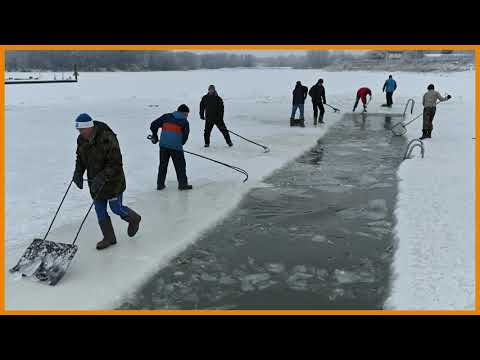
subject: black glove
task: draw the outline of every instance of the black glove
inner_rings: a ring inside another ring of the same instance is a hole
[[[451,95],[447,95],[447,100],[452,98],[452,96]]]
[[[90,185],[90,189],[92,193],[97,194],[103,187],[105,183],[105,178],[104,180],[103,176],[97,176],[92,180]]]
[[[202,115],[200,115],[200,118],[203,120],[205,120],[205,117]]]
[[[83,177],[82,175],[78,173],[74,173],[73,177],[73,181],[79,189],[83,189]]]
[[[150,139],[152,143],[153,144],[157,144],[159,141],[158,135],[154,134],[152,134]]]

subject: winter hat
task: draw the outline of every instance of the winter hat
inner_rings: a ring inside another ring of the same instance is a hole
[[[183,104],[179,106],[177,110],[177,111],[182,112],[189,113],[190,111],[187,105]]]
[[[209,85],[208,90],[216,90],[214,85]]]
[[[319,83],[323,83],[324,82],[323,79],[319,79],[318,82]]]
[[[428,85],[427,90],[434,90],[434,86],[435,85],[432,84]]]
[[[90,128],[94,126],[93,120],[88,114],[84,113],[82,113],[77,117],[75,121],[76,123],[76,127],[77,129],[86,128]]]
[[[301,85],[301,81],[297,81],[296,84],[297,85]]]

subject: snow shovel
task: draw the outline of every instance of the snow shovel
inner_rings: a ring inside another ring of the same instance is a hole
[[[22,274],[22,277],[33,277],[39,281],[53,286],[57,284],[66,272],[72,260],[78,249],[78,247],[75,243],[82,227],[93,205],[93,201],[81,224],[75,237],[71,244],[63,243],[58,243],[46,240],[55,219],[73,182],[73,178],[62,199],[48,230],[43,239],[36,238],[28,247],[25,252],[14,267],[9,270],[12,273],[18,272]]]

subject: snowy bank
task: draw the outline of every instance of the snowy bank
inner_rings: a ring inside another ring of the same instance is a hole
[[[429,79],[441,93],[448,92],[454,97],[449,101],[438,105],[431,139],[424,139],[425,156],[422,160],[416,149],[416,157],[404,161],[398,170],[399,192],[395,214],[397,221],[395,230],[398,241],[398,248],[395,253],[394,268],[395,275],[391,296],[385,307],[396,309],[474,309],[475,305],[475,127],[475,71],[463,73],[440,75],[428,75]],[[420,118],[409,126],[407,135],[410,140],[421,136],[422,122]],[[421,104],[422,88],[415,91],[417,104]],[[417,107],[415,114],[421,111],[421,107]]]

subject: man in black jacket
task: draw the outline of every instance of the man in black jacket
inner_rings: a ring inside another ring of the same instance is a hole
[[[309,95],[311,96],[314,114],[314,125],[317,126],[318,109],[320,109],[320,115],[318,119],[318,123],[324,123],[323,119],[325,111],[323,104],[326,104],[325,90],[323,86],[323,79],[319,79],[317,83],[310,88]]]
[[[308,88],[302,85],[300,81],[297,81],[295,87],[293,91],[292,110],[290,121],[290,126],[294,126],[295,120],[296,110],[299,109],[300,111],[300,126],[304,127],[304,103],[308,93]]]
[[[224,106],[222,98],[218,96],[214,85],[210,85],[208,89],[208,93],[202,97],[200,104],[200,118],[205,121],[204,139],[205,143],[205,147],[209,147],[210,143],[210,135],[214,125],[218,128],[223,135],[228,146],[233,146],[228,130],[225,124],[223,119],[224,113]]]

